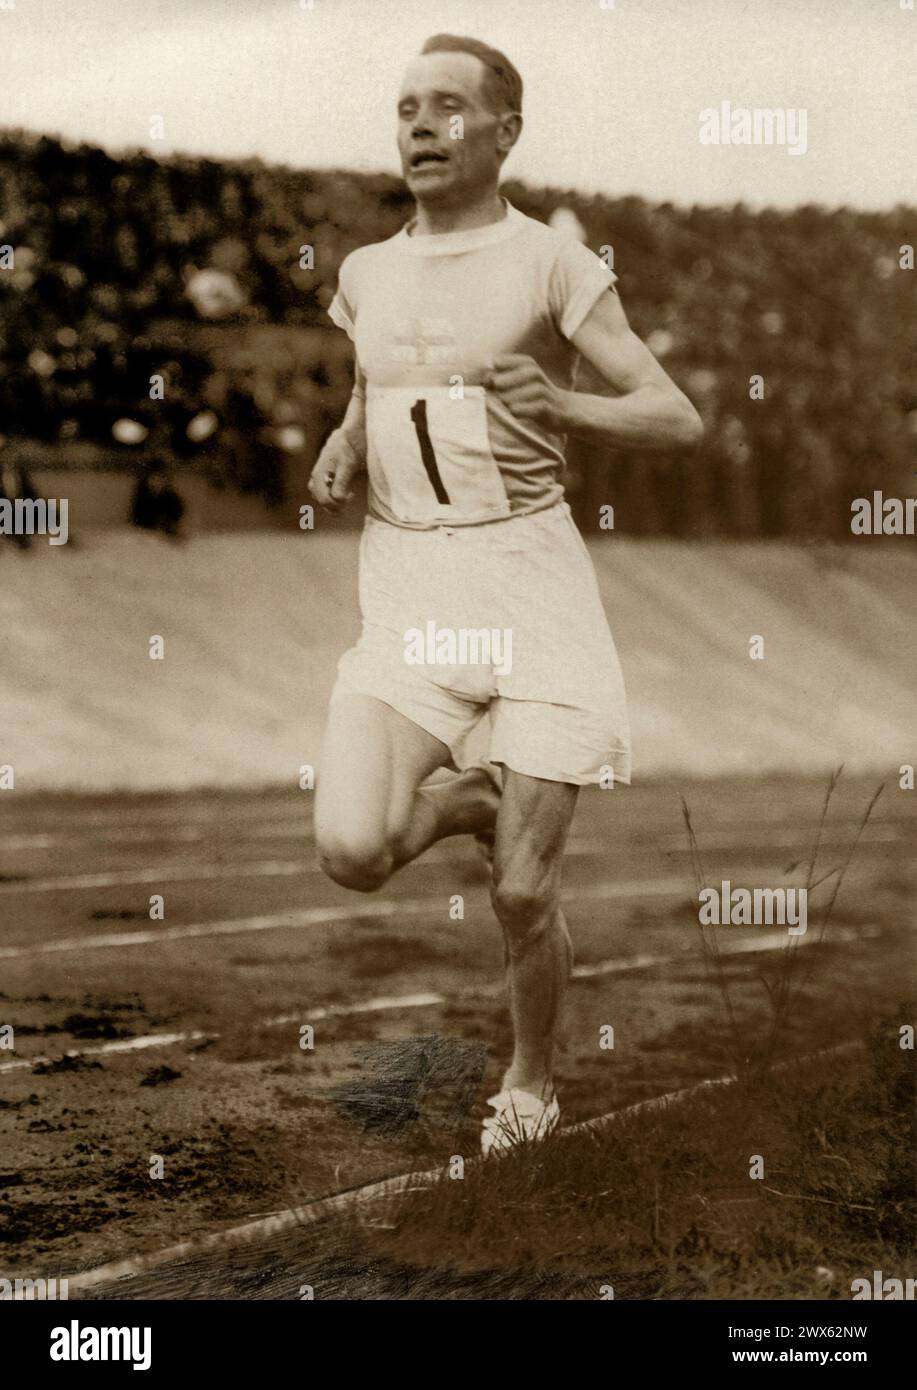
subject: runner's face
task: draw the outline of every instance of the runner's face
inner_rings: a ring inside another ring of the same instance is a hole
[[[415,58],[407,68],[398,101],[398,145],[404,177],[411,193],[420,202],[461,204],[498,183],[500,167],[498,136],[501,120],[487,105],[481,83],[487,70],[481,60],[468,53],[432,53]],[[450,132],[460,131],[461,139]]]

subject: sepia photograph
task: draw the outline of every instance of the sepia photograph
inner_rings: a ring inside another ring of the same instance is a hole
[[[846,1362],[885,1370],[903,1321],[871,1306],[917,1297],[917,915],[917,295],[917,12],[904,0],[0,0],[0,1302],[19,1303],[29,1364],[119,1362],[125,1370],[188,1368],[172,1337],[204,1315],[233,1373],[232,1336],[270,1326],[279,1371],[297,1368],[303,1321],[259,1307],[280,1302],[610,1302],[593,1334],[644,1366],[679,1369],[690,1337],[709,1365]]]

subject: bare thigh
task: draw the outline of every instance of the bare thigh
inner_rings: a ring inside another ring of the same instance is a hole
[[[448,746],[380,700],[356,693],[332,702],[317,780],[315,811],[316,840],[322,862],[366,866],[372,878],[409,824],[417,789],[431,773],[451,760]]]

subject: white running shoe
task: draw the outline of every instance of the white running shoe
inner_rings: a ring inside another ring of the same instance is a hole
[[[495,1115],[484,1120],[481,1137],[482,1154],[486,1155],[491,1152],[505,1152],[525,1144],[539,1142],[554,1130],[559,1122],[560,1112],[556,1095],[547,1103],[535,1094],[516,1088],[511,1088],[489,1098],[487,1103],[496,1111]]]

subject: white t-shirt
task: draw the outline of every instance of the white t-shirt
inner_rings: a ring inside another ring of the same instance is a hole
[[[601,295],[613,287],[616,276],[585,246],[507,205],[503,220],[467,231],[411,237],[407,226],[390,239],[354,250],[341,264],[338,289],[328,314],[354,341],[357,360],[365,375],[370,513],[383,520],[414,529],[483,523],[548,507],[561,498],[564,437],[516,417],[481,381],[500,353],[529,354],[561,390],[574,387],[578,356],[570,341]]]

